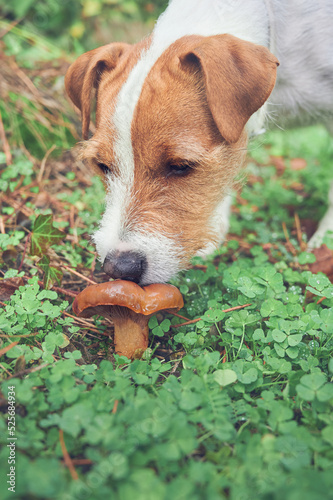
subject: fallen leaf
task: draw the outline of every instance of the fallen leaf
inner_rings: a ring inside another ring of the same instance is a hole
[[[324,243],[321,247],[314,249],[312,253],[316,256],[316,262],[309,265],[309,269],[312,273],[316,273],[321,272],[324,274],[333,282],[333,250],[329,249]]]
[[[15,374],[24,370],[26,366],[26,362],[25,357],[26,356],[22,355],[18,357],[15,364],[14,371]]]
[[[270,156],[270,162],[276,169],[278,175],[282,175],[284,172],[286,168],[286,166],[285,159],[281,156]]]
[[[293,170],[301,170],[305,168],[306,168],[307,164],[306,160],[303,158],[294,158],[290,160],[290,165]]]
[[[24,282],[22,278],[18,277],[16,277],[12,278],[4,279],[0,280],[0,300],[2,301],[6,301],[10,299],[13,294],[20,286],[24,286]]]
[[[41,257],[45,254],[47,249],[52,245],[57,243],[62,240],[66,236],[63,232],[54,227],[53,222],[53,216],[50,214],[46,215],[40,215],[37,217],[33,227],[31,241],[31,255],[36,255]]]
[[[301,192],[304,190],[304,184],[303,184],[299,182],[293,182],[290,184],[290,188],[294,190],[294,191]]]
[[[5,250],[2,254],[2,259],[4,263],[8,264],[12,264],[14,260],[15,261],[16,261],[18,254],[17,248],[11,245],[8,245],[7,250]]]

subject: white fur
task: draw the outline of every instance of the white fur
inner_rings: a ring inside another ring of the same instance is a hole
[[[110,251],[117,248],[122,238],[124,232],[125,222],[123,214],[125,210],[126,196],[128,193],[128,188],[122,179],[117,178],[113,179],[109,176],[107,186],[106,209],[102,218],[99,229],[93,236],[93,240],[96,246],[101,261],[104,261],[107,254]]]
[[[169,45],[182,36],[194,34],[205,36],[209,36],[228,33],[245,40],[267,46],[268,44],[268,15],[266,9],[264,0],[223,0],[171,0],[167,9],[157,21],[154,31],[154,41],[155,45],[163,50]]]
[[[275,53],[280,62],[277,74],[277,82],[270,98],[269,110],[273,113],[272,118],[280,125],[302,125],[320,121],[323,122],[323,116],[333,116],[333,5],[333,0],[267,0],[271,6]]]
[[[230,210],[232,202],[232,194],[227,194],[221,202],[217,206],[211,219],[211,223],[210,224],[216,234],[219,235],[219,243],[222,244],[229,229],[229,222]],[[197,255],[204,257],[208,256],[210,254],[215,250],[217,245],[213,241],[204,248],[197,253]]]

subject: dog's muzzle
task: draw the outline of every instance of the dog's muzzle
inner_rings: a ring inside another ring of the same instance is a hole
[[[136,283],[140,283],[143,274],[147,267],[147,260],[143,254],[132,251],[123,252],[115,251],[107,254],[103,264],[103,271],[109,276],[114,279],[120,279],[132,281]]]

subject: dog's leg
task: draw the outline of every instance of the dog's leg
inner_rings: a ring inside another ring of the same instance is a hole
[[[321,220],[317,230],[308,243],[308,249],[318,248],[322,244],[326,231],[333,231],[333,180],[330,186],[328,201],[329,201],[328,209],[322,220]]]

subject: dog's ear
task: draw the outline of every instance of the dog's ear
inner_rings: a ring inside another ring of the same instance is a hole
[[[276,71],[279,63],[275,56],[265,47],[244,41],[231,35],[217,35],[215,36],[198,38],[189,36],[186,43],[192,45],[191,49],[179,58],[182,66],[190,69],[199,66],[203,76],[208,104],[214,120],[223,138],[228,142],[233,143],[238,140],[250,116],[262,106],[272,92],[276,78]]]
[[[69,68],[65,77],[65,85],[67,93],[75,105],[80,109],[82,118],[82,134],[84,139],[88,139],[88,134],[89,128],[92,90],[97,89],[103,72],[113,70],[116,66],[121,55],[131,46],[124,43],[112,43],[82,54]]]

